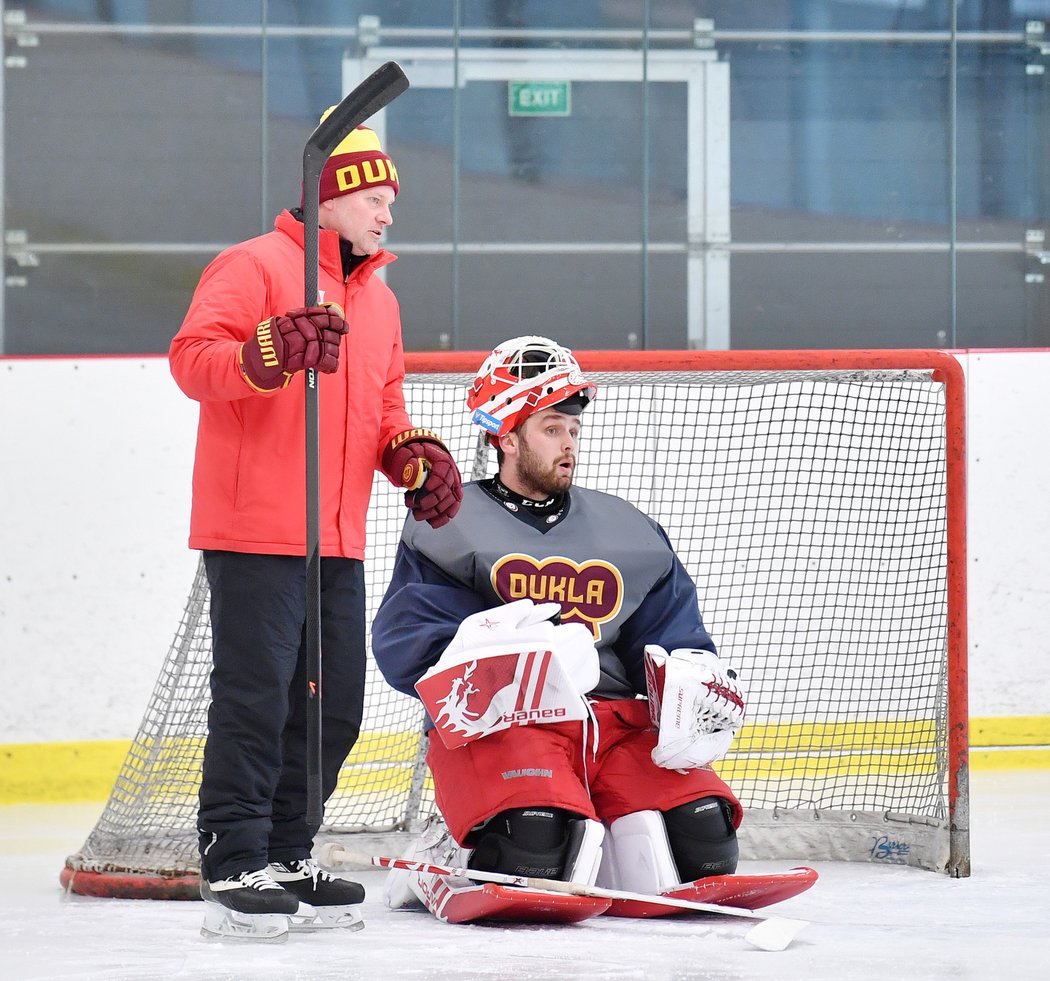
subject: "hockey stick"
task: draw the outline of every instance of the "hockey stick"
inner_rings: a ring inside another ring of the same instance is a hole
[[[314,367],[306,370],[305,433],[306,463],[306,599],[305,642],[307,665],[307,824],[316,828],[323,823],[321,760],[321,708],[320,573],[319,439],[318,376]],[[409,81],[398,64],[388,61],[350,92],[315,129],[305,144],[303,155],[304,275],[304,300],[307,307],[317,304],[319,246],[319,185],[321,173],[330,154],[351,131],[391,102],[409,87]]]
[[[798,932],[808,925],[808,921],[781,917],[769,917],[749,909],[605,888],[558,880],[464,869],[353,852],[338,843],[328,842],[317,849],[317,861],[332,868],[341,865],[367,865],[490,882],[579,896],[644,902],[648,904],[761,921],[744,936],[747,942],[760,949],[774,951],[786,949]]]

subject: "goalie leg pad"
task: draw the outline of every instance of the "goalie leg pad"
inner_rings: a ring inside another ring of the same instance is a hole
[[[603,844],[606,834],[604,825],[597,820],[579,818],[569,821],[569,834],[566,852],[566,869],[565,880],[586,885],[593,885],[597,877],[603,854]]]
[[[708,876],[730,874],[736,871],[739,855],[739,848],[728,802],[718,797],[708,796],[670,809],[662,814],[667,837],[676,866],[683,881],[691,881]]]
[[[609,825],[603,859],[598,877],[598,884],[602,887],[641,893],[657,894],[681,882],[670,845],[663,815],[656,810],[643,810],[630,813],[615,820]]]
[[[466,923],[478,920],[505,920],[515,922],[577,922],[606,912],[611,902],[603,898],[556,894],[525,888],[486,883],[478,884],[466,878],[437,873],[395,869],[391,871],[384,894],[387,905],[394,909],[420,904],[442,922]],[[477,866],[469,850],[457,845],[440,818],[434,815],[428,822],[421,835],[402,856],[409,861],[429,862],[459,869]],[[566,867],[571,870],[581,865],[596,868],[600,856],[600,843],[604,830],[598,821],[567,820]]]
[[[470,866],[481,871],[592,883],[601,857],[601,846],[604,830],[599,822],[580,818],[560,808],[536,806],[508,809],[495,816],[473,835],[475,843]]]
[[[680,884],[708,876],[732,873],[736,871],[739,850],[732,822],[729,802],[711,795],[662,812],[653,810],[637,811],[618,818],[610,824],[598,883],[604,887],[642,893],[660,893]]]
[[[427,821],[418,837],[411,841],[400,857],[408,861],[458,867],[466,867],[469,863],[470,851],[460,847],[452,837],[440,816],[432,815]],[[470,885],[470,880],[441,877],[433,873],[418,872],[402,869],[392,869],[388,874],[384,887],[383,900],[390,909],[399,909],[414,906],[423,906],[429,909],[439,883],[456,884],[462,887]]]

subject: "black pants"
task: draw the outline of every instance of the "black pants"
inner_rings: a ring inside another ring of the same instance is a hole
[[[204,752],[198,819],[203,877],[213,880],[264,867],[268,862],[308,858],[316,829],[306,824],[307,743],[305,646],[306,575],[305,558],[207,551],[203,554],[210,586],[213,659],[207,741]],[[325,801],[334,791],[341,765],[358,737],[362,720],[365,664],[365,595],[363,562],[354,559],[323,558],[321,564],[322,727],[322,790]]]

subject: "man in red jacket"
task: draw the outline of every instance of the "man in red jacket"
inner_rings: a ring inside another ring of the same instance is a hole
[[[335,149],[320,176],[318,306],[304,307],[304,229],[301,208],[278,214],[273,231],[225,250],[206,268],[170,350],[171,372],[182,390],[200,404],[189,545],[203,551],[210,586],[213,654],[209,732],[204,754],[198,818],[206,935],[279,940],[291,926],[360,926],[361,885],[329,876],[310,858],[316,828],[306,823],[306,683],[303,632],[306,611],[304,370],[319,370],[320,455],[321,637],[324,656],[322,791],[325,800],[334,790],[340,767],[358,737],[362,718],[365,668],[364,525],[375,469],[403,488],[413,516],[438,529],[456,514],[462,495],[461,474],[438,435],[412,426],[401,389],[405,372],[399,310],[395,295],[375,273],[397,258],[379,245],[399,187],[397,170],[372,130],[360,126]]]

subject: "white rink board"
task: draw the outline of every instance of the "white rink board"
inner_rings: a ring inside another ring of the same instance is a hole
[[[0,451],[7,471],[0,494],[0,512],[4,517],[0,540],[0,685],[14,708],[0,719],[0,743],[126,739],[134,735],[178,624],[199,557],[187,548],[190,487],[197,409],[176,387],[163,357],[144,359],[0,359]]]
[[[197,407],[177,390],[163,357],[71,359],[0,359],[0,449],[6,470],[0,491],[0,651],[0,688],[9,697],[0,724],[0,743],[125,739],[133,736],[180,618],[198,559],[186,546]],[[1045,653],[1045,610],[1050,609],[1050,516],[1042,498],[1050,480],[1050,456],[1043,451],[1050,398],[1050,351],[1031,352],[978,352],[960,355],[969,383],[969,565],[970,709],[973,716],[1042,715],[1050,704],[1050,673],[1031,670]]]
[[[1047,502],[1050,489],[1050,351],[1016,353],[972,352],[964,362],[968,378],[968,539],[970,690],[971,716],[1050,715],[1050,672],[1044,667],[1050,646],[1050,506]]]

